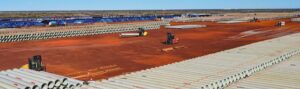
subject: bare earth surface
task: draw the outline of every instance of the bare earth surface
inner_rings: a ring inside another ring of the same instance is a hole
[[[252,23],[226,24],[219,24],[212,22],[191,22],[181,23],[177,22],[171,23],[172,25],[185,24],[203,24],[209,26],[205,28],[189,29],[164,29],[164,28],[148,31],[149,35],[146,37],[124,38],[120,38],[118,33],[112,34],[97,35],[91,36],[78,37],[55,39],[31,41],[8,43],[0,43],[0,70],[18,68],[27,63],[27,58],[36,55],[42,55],[44,64],[46,64],[48,73],[50,72],[72,77],[83,80],[91,80],[102,79],[126,73],[145,69],[185,60],[191,58],[217,52],[264,40],[278,37],[298,32],[300,31],[300,23],[291,22],[287,19],[280,20],[266,21]],[[166,38],[166,32],[173,32],[179,39],[179,43],[174,45],[167,45],[161,44]],[[281,27],[274,27],[275,23],[282,20],[287,21],[287,26]],[[172,46],[176,47],[183,46],[183,48],[179,48],[168,52],[162,52],[161,50]]]

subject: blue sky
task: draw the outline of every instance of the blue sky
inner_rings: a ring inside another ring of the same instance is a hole
[[[300,8],[300,0],[0,0],[0,11],[6,11],[37,10],[122,10],[127,9],[131,10],[136,9],[230,9],[261,8]]]

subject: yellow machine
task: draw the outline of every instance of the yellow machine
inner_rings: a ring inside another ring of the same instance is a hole
[[[123,38],[128,37],[141,37],[149,35],[147,34],[149,33],[145,31],[144,28],[139,28],[139,31],[135,33],[122,33],[121,32],[120,37],[125,37]]]
[[[21,68],[26,69],[30,69],[38,71],[45,71],[46,69],[47,68],[43,65],[41,56],[39,55],[35,55],[37,56],[33,56],[32,58],[29,58],[28,62],[29,63],[22,66],[21,67]]]
[[[29,69],[29,65],[28,64],[26,64],[20,67],[23,69]]]
[[[144,32],[143,35],[143,36],[147,36],[148,34],[148,32]]]

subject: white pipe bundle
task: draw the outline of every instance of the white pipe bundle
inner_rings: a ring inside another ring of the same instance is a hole
[[[178,29],[186,29],[199,28],[206,27],[206,25],[178,25],[174,26],[165,26],[165,28]]]
[[[292,18],[291,21],[296,22],[300,22],[300,18]]]
[[[137,89],[135,88],[144,89],[182,89],[221,89],[225,88],[233,83],[252,75],[271,66],[282,62],[287,60],[293,56],[300,54],[300,50],[299,46],[300,40],[299,41],[300,33],[273,39],[255,43],[228,50],[223,51],[216,53],[183,61],[162,66],[144,70],[123,75],[117,76],[97,82],[92,80],[88,86],[104,89]],[[285,86],[283,84],[278,86]],[[271,87],[265,87],[268,88],[273,88]]]
[[[232,20],[228,21],[220,21],[216,23],[219,23],[230,24],[237,23],[248,22],[250,21],[241,21],[235,20]]]
[[[137,33],[122,33],[121,32],[120,37],[137,37],[141,34]]]
[[[37,71],[26,69],[14,69],[12,70],[0,71],[0,89],[68,89],[66,88],[71,89],[75,88],[80,87],[83,85],[83,81],[81,81],[73,79],[58,75],[46,72],[41,71]]]
[[[114,24],[105,26],[87,27],[75,29],[69,29],[65,30],[61,29],[45,30],[28,30],[30,31],[24,30],[14,30],[0,31],[0,43],[3,42],[14,42],[18,41],[35,40],[49,39],[56,38],[69,37],[80,36],[93,35],[102,34],[113,33],[122,32],[135,31],[142,27],[146,29],[145,30],[155,29],[159,29],[161,25],[164,25],[169,23],[170,22],[156,21],[154,22],[147,22],[131,24]]]

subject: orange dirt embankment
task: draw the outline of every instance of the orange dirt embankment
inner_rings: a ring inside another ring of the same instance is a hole
[[[36,55],[42,55],[44,64],[47,64],[47,71],[84,80],[98,79],[102,79],[126,73],[159,66],[184,60],[195,57],[217,52],[220,51],[264,40],[291,34],[300,31],[300,23],[296,23],[288,21],[287,26],[281,27],[275,27],[274,24],[280,20],[275,20],[273,21],[265,21],[254,23],[224,24],[219,24],[212,22],[188,22],[184,23],[177,22],[171,23],[172,25],[185,24],[204,24],[209,26],[205,28],[189,29],[164,29],[164,28],[148,31],[149,35],[145,37],[125,38],[120,38],[118,33],[79,37],[64,38],[58,39],[41,40],[9,43],[0,43],[0,70],[17,68],[27,63],[27,58]],[[179,39],[179,43],[174,45],[173,46],[183,46],[185,47],[167,52],[162,52],[161,49],[169,47],[173,45],[167,45],[161,44],[166,38],[166,32],[173,32]]]

